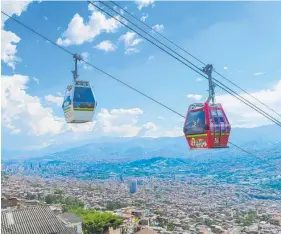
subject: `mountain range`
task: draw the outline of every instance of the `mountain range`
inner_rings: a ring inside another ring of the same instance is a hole
[[[136,137],[134,138],[102,138],[90,140],[87,142],[77,142],[70,147],[69,144],[60,145],[56,145],[39,150],[27,151],[15,151],[11,149],[2,149],[2,161],[13,160],[21,160],[29,158],[46,160],[54,159],[75,161],[86,160],[124,160],[142,158],[159,157],[157,156],[182,158],[195,157],[200,158],[219,157],[239,152],[232,146],[226,149],[206,150],[190,150],[184,137],[171,137],[149,138],[142,138]],[[231,141],[247,150],[257,153],[261,152],[274,153],[281,153],[281,132],[277,126],[270,125],[254,128],[233,128],[231,134]]]

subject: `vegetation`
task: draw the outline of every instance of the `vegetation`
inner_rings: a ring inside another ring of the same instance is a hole
[[[158,215],[163,216],[163,211],[159,210],[156,210],[154,213]]]
[[[86,234],[101,234],[107,231],[111,227],[115,229],[119,227],[123,222],[123,219],[111,213],[105,212],[98,212],[92,209],[86,209],[88,210],[83,209],[79,209],[75,208],[77,209],[70,209],[69,211],[76,214],[84,220],[82,225],[83,231]]]
[[[247,214],[242,217],[238,217],[236,221],[238,223],[243,225],[244,226],[249,226],[253,224],[257,218],[257,213],[254,211],[249,211]]]
[[[61,195],[55,194],[48,194],[45,198],[45,202],[48,204],[64,204],[70,207],[77,208],[82,208],[84,207],[84,203],[78,199],[74,197],[65,197]]]
[[[55,189],[54,194],[56,194],[60,195],[64,194],[64,191],[60,189]]]
[[[170,222],[167,224],[167,231],[173,231],[175,227],[174,223]]]
[[[124,204],[119,202],[120,201],[113,201],[108,203],[107,202],[106,209],[106,210],[110,210],[112,211],[118,209],[123,208],[128,206],[128,204]]]
[[[4,181],[8,179],[8,174],[6,172],[2,171],[1,172],[1,180]]]

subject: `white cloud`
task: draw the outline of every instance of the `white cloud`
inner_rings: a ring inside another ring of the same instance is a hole
[[[15,133],[19,133],[22,129],[30,135],[36,135],[36,136],[49,134],[54,135],[59,133],[62,131],[65,124],[54,120],[54,117],[52,109],[43,107],[39,98],[35,96],[31,96],[26,92],[28,88],[27,85],[29,78],[26,76],[16,74],[12,76],[2,76],[2,81],[1,94],[2,104],[1,108],[2,112],[2,125]]]
[[[63,98],[64,97],[51,95],[47,95],[44,97],[46,101],[53,103],[54,103],[58,106],[62,106]]]
[[[247,106],[240,101],[229,94],[219,95],[216,98],[217,102],[221,103],[223,106],[227,115],[234,126],[251,126],[251,127],[264,125],[270,123],[270,121]],[[262,90],[251,93],[251,95],[258,99],[276,111],[276,112],[281,113],[280,98],[281,100],[281,78],[276,85],[269,90]],[[245,94],[240,94],[243,98],[250,100],[251,102],[267,112],[269,112],[260,103]],[[275,116],[274,113],[269,113]],[[241,125],[241,121],[243,124]]]
[[[141,131],[143,127],[137,125],[139,117],[143,114],[142,110],[138,108],[128,109],[114,109],[110,111],[106,109],[102,108],[100,113],[97,116],[97,126],[96,130],[101,134],[104,135],[117,136],[132,137],[138,135],[140,131]]]
[[[14,33],[9,31],[1,30],[2,35],[1,40],[1,45],[2,43],[1,50],[1,58],[3,62],[13,69],[15,69],[15,63],[21,60],[16,56],[17,50],[17,46],[16,44],[20,42],[21,39]]]
[[[145,15],[144,15],[139,19],[143,22],[145,22],[149,15],[147,14]]]
[[[85,61],[80,62],[83,64],[83,68],[87,70],[93,68],[85,63],[85,62],[89,62],[90,60],[90,54],[88,52],[84,52],[82,53],[81,54],[81,58]]]
[[[81,55],[82,59],[88,62],[90,57],[90,54],[87,52],[82,52]]]
[[[103,41],[94,47],[94,48],[105,51],[106,52],[110,52],[115,51],[117,47],[110,41],[108,40],[104,40],[106,41]]]
[[[197,82],[201,82],[203,79],[199,77],[199,78],[196,79]]]
[[[152,29],[153,29],[158,32],[161,33],[164,31],[164,25],[163,24],[159,25],[161,24],[157,24],[153,26],[152,25]]]
[[[26,11],[28,6],[32,1],[26,0],[28,1],[1,1],[1,10],[7,14],[11,16],[15,14],[15,15],[19,16],[23,13],[22,12]],[[2,27],[3,27],[5,22],[7,21],[8,17],[2,14]]]
[[[187,97],[191,99],[197,100],[197,101],[201,100],[202,96],[203,95],[193,94],[188,94]]]
[[[265,75],[264,74],[266,73],[264,72],[258,72],[256,73],[252,74],[255,76]]]
[[[138,38],[135,37],[137,36],[136,33],[132,32],[127,32],[126,34],[122,35],[119,39],[119,40],[124,41],[125,46],[128,47],[135,46],[139,44],[142,40]]]
[[[224,66],[224,70],[228,70],[228,67],[226,66]]]
[[[153,1],[155,0],[137,0],[136,3],[139,10],[140,10],[145,7],[147,7],[155,2]]]
[[[100,113],[96,114],[93,122],[81,124],[67,124],[64,118],[56,117],[54,114],[52,109],[44,106],[43,105],[39,97],[31,95],[27,93],[28,89],[27,85],[30,79],[26,76],[16,74],[12,76],[2,76],[1,98],[2,100],[2,126],[10,130],[10,134],[27,134],[31,137],[49,137],[50,135],[56,139],[62,139],[66,137],[69,141],[73,140],[83,138],[85,134],[98,134],[102,136],[130,137],[137,136],[148,136],[158,129],[154,123],[150,122],[144,123],[140,123],[140,118],[143,114],[142,110],[138,108],[128,109],[117,109],[109,110],[102,108]],[[62,102],[62,93],[56,93],[60,96],[51,95],[53,94],[47,95],[43,99],[49,102],[54,103],[60,106]],[[51,144],[43,144],[42,147],[46,147]],[[67,137],[67,134],[71,134],[71,138]]]
[[[4,31],[5,23],[8,19],[8,17],[2,14],[1,31],[2,36],[1,39],[1,60],[14,70],[15,68],[16,61],[17,62],[21,60],[16,56],[17,50],[17,43],[19,43],[21,39],[15,33],[8,31]],[[31,1],[2,1],[1,4],[1,10],[7,14],[11,16],[15,15],[19,16],[23,13],[22,12],[26,11],[28,6]]]
[[[39,84],[39,79],[38,79],[34,77],[31,79],[37,84]]]
[[[156,57],[153,56],[149,56],[148,60],[152,60]]]
[[[158,119],[164,120],[166,118],[159,116]]]
[[[139,52],[139,49],[135,48],[127,48],[125,52],[126,55],[129,55],[134,54]]]
[[[122,25],[113,18],[106,18],[105,15],[100,12],[96,12],[93,8],[92,13],[89,17],[89,22],[84,24],[84,19],[77,12],[74,16],[68,26],[67,30],[63,34],[61,38],[58,38],[57,43],[64,46],[75,45],[80,45],[86,42],[91,42],[99,35],[104,32],[109,33],[114,33]],[[115,17],[120,18],[119,15]]]

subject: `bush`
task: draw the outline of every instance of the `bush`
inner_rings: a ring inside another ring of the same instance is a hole
[[[76,214],[84,220],[82,225],[83,231],[84,233],[91,234],[101,234],[107,231],[111,227],[115,229],[117,228],[123,223],[123,219],[111,213],[105,212],[98,212],[94,210],[90,209],[85,210],[83,209],[70,209],[70,211]]]

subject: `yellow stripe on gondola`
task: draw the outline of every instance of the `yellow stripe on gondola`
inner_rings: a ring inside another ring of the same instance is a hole
[[[207,134],[196,134],[194,135],[187,135],[188,138],[192,138],[201,137],[207,136]]]
[[[81,111],[92,111],[95,109],[93,108],[74,108],[74,110]]]
[[[185,135],[189,138],[191,138],[204,137],[208,135],[206,134],[195,134],[193,135]],[[212,136],[216,135],[217,136],[221,136],[230,135],[230,133],[221,133],[223,134],[216,133],[218,134],[211,133]]]
[[[230,133],[223,133],[219,134],[221,133],[218,133],[214,134],[216,133],[211,133],[212,137],[214,135],[219,136],[220,135],[221,136],[230,135]]]
[[[68,112],[72,109],[71,108],[70,106],[69,108],[64,110],[64,113]]]

